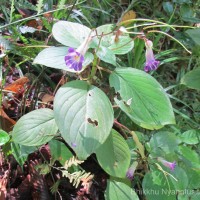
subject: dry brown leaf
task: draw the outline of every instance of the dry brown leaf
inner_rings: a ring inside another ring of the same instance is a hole
[[[16,124],[16,121],[15,121],[8,116],[4,111],[2,107],[0,107],[0,129],[7,131],[5,132],[10,132],[13,128],[14,124]]]
[[[24,87],[24,85],[30,80],[26,77],[23,77],[19,78],[19,79],[15,81],[11,84],[5,87],[4,90],[13,92],[17,93],[21,93],[23,91]]]
[[[121,18],[118,23],[119,24],[121,24],[125,26],[130,24],[133,22],[125,22],[128,20],[135,19],[136,18],[136,14],[133,10],[129,10],[131,11],[126,12]]]

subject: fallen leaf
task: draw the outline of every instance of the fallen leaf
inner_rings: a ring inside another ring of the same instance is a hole
[[[16,124],[16,121],[15,121],[8,116],[4,111],[2,107],[0,107],[0,129],[5,130],[3,131],[10,132],[13,128],[14,124]]]
[[[5,87],[4,88],[5,91],[10,91],[16,93],[22,93],[24,90],[24,85],[30,80],[26,77],[23,77],[19,78],[19,79],[15,81],[11,84]]]
[[[131,22],[126,21],[128,20],[135,19],[136,18],[136,14],[133,10],[129,10],[131,11],[126,12],[121,18],[118,22],[118,24],[122,24],[126,26],[127,25],[133,23]]]

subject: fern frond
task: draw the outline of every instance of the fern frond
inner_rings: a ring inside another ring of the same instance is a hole
[[[58,190],[59,185],[61,181],[62,180],[57,180],[50,189],[51,193],[53,194],[57,192]]]
[[[12,22],[13,14],[15,10],[14,4],[15,2],[15,0],[12,0],[11,3],[10,14],[10,18],[9,23],[11,23]]]
[[[66,14],[66,11],[64,10],[60,11],[53,13],[55,14],[55,18],[59,19],[63,18]],[[64,9],[66,7],[65,3],[66,5],[66,0],[60,0],[57,6],[58,10],[60,9]]]
[[[73,156],[73,157],[66,161],[64,165],[64,168],[67,169],[73,165],[77,166],[85,161],[78,160],[76,157]]]
[[[60,2],[58,4],[58,9],[61,9],[65,7],[66,0],[60,0]]]
[[[52,32],[52,28],[51,23],[48,22],[48,19],[44,18],[42,18],[42,23],[45,28],[50,32]]]
[[[70,183],[77,188],[79,186],[80,182],[84,182],[85,183],[90,181],[94,176],[95,175],[92,175],[89,171],[88,173],[83,170],[84,171],[78,171],[71,174],[66,170],[64,171],[62,171],[63,176],[67,177],[68,178],[69,178]]]
[[[38,2],[36,6],[37,8],[37,14],[40,14],[42,12],[43,4],[44,6],[43,0],[38,0]]]

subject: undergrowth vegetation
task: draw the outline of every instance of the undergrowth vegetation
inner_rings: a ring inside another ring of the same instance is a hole
[[[134,0],[93,0],[89,1],[67,0],[1,0],[0,11],[0,199],[54,199],[137,200],[198,200],[200,196],[200,68],[200,1],[179,0],[167,1],[146,0],[142,1]]]

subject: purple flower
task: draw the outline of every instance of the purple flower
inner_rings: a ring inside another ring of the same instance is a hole
[[[144,69],[147,73],[148,72],[152,70],[156,70],[158,66],[160,63],[160,61],[156,60],[154,56],[153,51],[152,49],[153,45],[152,41],[148,40],[145,42],[146,50],[146,61]]]
[[[82,70],[83,63],[84,59],[83,55],[77,51],[73,48],[69,48],[68,50],[68,54],[64,57],[66,65],[69,69],[75,69],[73,70],[78,71]]]
[[[126,177],[131,180],[133,179],[135,170],[136,170],[138,164],[137,160],[136,162],[135,160],[129,168],[126,174]]]
[[[160,157],[158,157],[157,160],[163,164],[163,165],[167,167],[172,171],[174,171],[174,170],[176,166],[176,162],[175,161],[173,162],[169,162]]]
[[[130,167],[127,172],[126,175],[127,178],[131,180],[133,179],[134,174],[135,170]]]
[[[84,56],[89,48],[89,46],[92,40],[92,33],[94,32],[91,32],[88,37],[86,37],[84,41],[80,45],[77,49],[75,49],[71,47],[68,50],[68,54],[64,57],[66,65],[69,69],[73,69],[75,71],[81,71],[83,66],[84,58]]]

